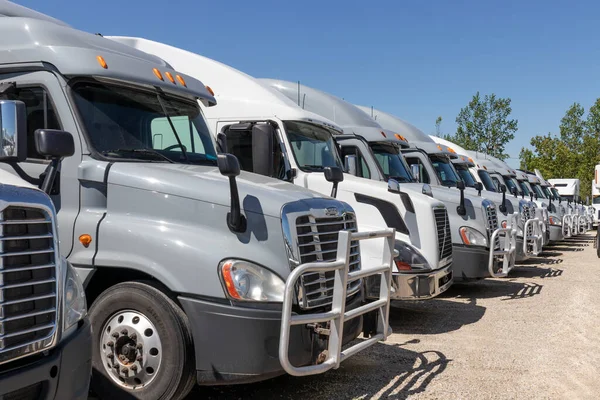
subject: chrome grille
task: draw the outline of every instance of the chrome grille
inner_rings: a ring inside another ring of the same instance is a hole
[[[439,260],[442,260],[452,255],[452,247],[451,230],[448,216],[446,208],[437,208],[439,209],[434,209],[434,213],[437,231],[438,244],[439,252]]]
[[[57,320],[57,278],[52,218],[43,210],[30,207],[9,206],[0,212],[0,364],[14,358],[38,351],[51,343],[56,332]]]
[[[493,232],[497,230],[499,226],[498,221],[497,215],[497,211],[495,205],[485,205],[486,222],[488,233],[488,238],[491,238]],[[493,248],[496,249],[500,247],[500,238],[501,237],[497,236],[494,245],[493,243]]]
[[[341,216],[316,218],[311,215],[299,216],[296,220],[296,230],[299,250],[300,264],[319,261],[336,261],[339,230],[357,231],[355,214],[346,213]],[[299,298],[299,303],[302,308],[308,309],[331,304],[332,300],[334,279],[334,272],[323,273],[307,273],[301,276],[298,290]],[[360,257],[358,241],[353,241],[351,245],[350,260],[350,272],[361,270]],[[359,280],[348,284],[347,292],[348,296],[358,293],[363,282]]]

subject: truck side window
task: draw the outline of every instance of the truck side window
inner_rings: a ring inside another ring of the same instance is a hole
[[[357,170],[358,168],[357,175],[360,177],[370,179],[371,175],[368,166],[365,161],[359,149],[355,146],[341,146],[341,154],[344,159],[348,155],[353,155],[357,157]]]
[[[427,172],[427,170],[423,164],[418,158],[414,157],[405,157],[405,159],[409,166],[411,166],[415,164],[419,166],[421,178],[421,182],[424,183],[430,184],[430,178]]]
[[[32,159],[46,159],[36,152],[35,143],[34,132],[39,129],[61,129],[54,107],[50,98],[45,89],[41,87],[25,87],[17,89],[4,97],[10,100],[19,100],[25,103],[27,118],[27,158]]]
[[[152,148],[158,150],[182,151],[175,135],[166,116],[152,119],[150,127],[152,139]],[[194,125],[188,116],[174,116],[170,118],[183,146],[185,146],[186,151],[202,154],[205,154],[204,146]]]

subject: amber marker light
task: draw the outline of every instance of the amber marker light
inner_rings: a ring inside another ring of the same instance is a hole
[[[226,288],[227,291],[231,298],[240,299],[241,297],[237,291],[235,287],[231,273],[231,270],[234,263],[228,262],[223,265],[222,269],[222,273]]]
[[[176,83],[174,78],[172,74],[170,72],[166,71],[165,74],[171,83],[175,84]]]
[[[102,68],[107,69],[107,64],[103,57],[98,55],[96,58],[99,64]]]
[[[187,87],[185,80],[180,75],[176,75],[176,78],[179,83],[185,87]]]
[[[153,68],[153,72],[157,78],[161,80],[162,81],[164,81],[164,79],[161,73],[157,68]]]
[[[91,235],[87,234],[83,234],[79,236],[79,240],[82,245],[86,248],[88,248],[92,241],[92,239]]]

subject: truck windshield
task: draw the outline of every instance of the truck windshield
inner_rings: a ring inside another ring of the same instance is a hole
[[[484,186],[487,191],[498,192],[499,192],[499,188],[494,181],[487,170],[479,169],[477,172]]]
[[[443,186],[456,187],[458,182],[461,180],[448,158],[444,156],[430,155],[429,157]]]
[[[216,153],[211,136],[200,110],[197,104],[152,91],[140,90],[114,85],[86,82],[73,85],[74,101],[88,136],[89,143],[97,153],[107,157],[126,160],[139,159],[163,162],[179,162],[209,165],[216,165]]]
[[[504,179],[506,183],[508,190],[509,193],[513,193],[516,188],[516,190],[518,195],[522,194],[522,190],[515,178],[508,176],[503,176]]]
[[[562,199],[562,201],[568,201],[573,202],[574,196],[575,195],[560,195]]]
[[[546,198],[550,199],[554,199],[554,195],[553,194],[549,188],[550,187],[544,186],[543,185],[542,190]]]
[[[300,169],[304,171],[321,171],[326,167],[338,167],[343,169],[336,145],[332,135],[329,130],[313,124],[295,121],[286,121],[284,124],[285,130],[297,163]]]
[[[476,182],[474,178],[471,174],[467,165],[463,164],[454,164],[455,168],[459,175],[465,183],[466,186],[469,187],[474,188],[476,183]]]
[[[592,203],[595,204],[600,204],[600,196],[597,196],[593,197]]]
[[[528,182],[526,181],[519,180],[519,183],[522,190],[525,195],[525,196],[529,196],[534,192],[532,192]]]
[[[542,190],[540,185],[538,184],[533,184],[531,185],[535,193],[536,195],[537,193],[538,198],[542,198],[540,199],[546,198],[546,197]]]
[[[399,149],[392,143],[386,143],[377,142],[369,144],[372,151],[386,179],[393,178],[400,182],[412,182],[413,178],[406,163],[400,153]]]

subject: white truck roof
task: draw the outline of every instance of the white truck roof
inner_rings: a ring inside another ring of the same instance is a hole
[[[160,54],[162,58],[177,70],[194,77],[204,76],[210,79],[202,81],[212,89],[219,104],[219,108],[203,108],[206,118],[223,118],[229,116],[237,118],[270,118],[274,116],[283,120],[296,120],[312,122],[332,129],[341,134],[342,129],[333,122],[318,115],[302,109],[295,103],[282,94],[260,83],[257,79],[223,63],[194,53],[161,43],[137,37],[106,36],[107,39],[122,43],[151,54]],[[269,110],[269,114],[264,116],[265,110]]]
[[[394,132],[384,129],[375,121],[354,105],[340,98],[317,89],[315,89],[299,83],[281,80],[260,78],[258,81],[282,93],[289,99],[297,102],[302,109],[318,114],[332,121],[341,126],[345,134],[354,134],[362,136],[368,141],[392,141],[397,143],[402,146],[408,146],[408,142],[396,136]]]
[[[69,25],[59,20],[44,14],[20,5],[4,0],[0,0],[0,17],[15,17],[28,18],[42,20],[54,23],[60,25],[69,27]]]

